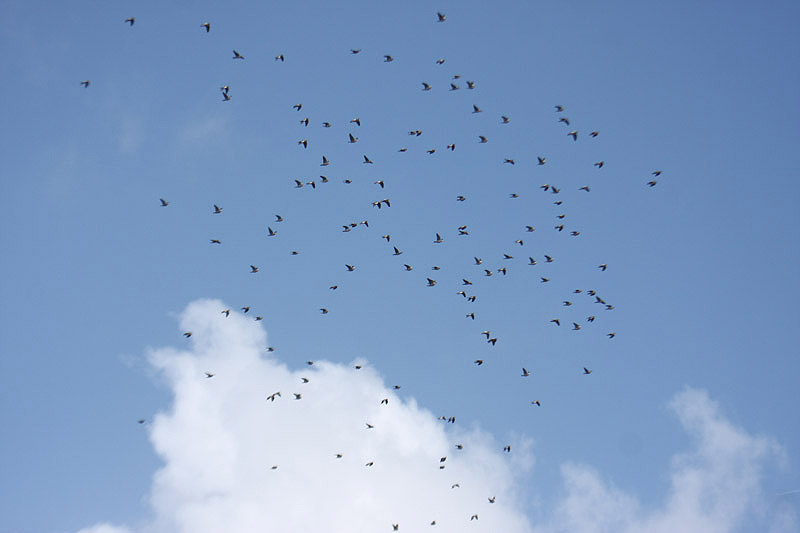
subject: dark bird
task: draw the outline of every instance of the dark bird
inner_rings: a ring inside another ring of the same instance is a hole
[[[501,123],[504,124],[509,124],[510,122],[510,118],[506,116],[501,116]]]
[[[466,318],[471,318],[473,320],[475,319],[475,315],[474,312],[472,312],[465,315]]]
[[[308,117],[304,117],[306,118],[300,120],[300,123],[304,125],[304,127],[307,127],[309,123],[310,122]]]
[[[589,316],[588,318],[587,316],[587,321],[589,322],[593,322],[595,320],[595,316]]]
[[[81,85],[85,88],[87,88],[89,86],[90,82],[89,80],[84,80],[80,82],[80,86]]]
[[[479,135],[479,143],[487,143],[488,141],[488,140],[485,136],[481,135]]]
[[[570,136],[572,136],[574,141],[577,141],[578,132],[576,131],[572,131],[567,134]]]
[[[561,117],[559,120],[559,122],[564,123],[568,126],[570,125],[569,119],[565,117]]]
[[[445,63],[445,59],[443,58],[441,58],[435,61],[436,64],[441,65]]]
[[[547,263],[552,263],[553,261],[552,257],[548,255],[544,255],[545,259]]]
[[[483,112],[482,111],[478,106],[473,104],[473,109],[472,113],[474,114],[479,113]]]
[[[250,265],[251,271],[251,273],[257,273],[259,270],[259,268],[253,265]]]
[[[601,161],[594,163],[594,167],[595,166],[598,168],[602,168],[604,165],[604,161]]]
[[[613,332],[611,332],[607,334],[607,337],[611,339],[613,339],[614,338],[616,334]]]
[[[452,144],[448,144],[446,148],[452,151],[456,150],[455,149],[455,143],[450,143]]]
[[[529,265],[531,265],[532,266],[537,264],[536,260],[533,257],[529,257]]]
[[[551,280],[548,278],[541,277],[540,279],[542,283],[547,282],[548,282]]]
[[[529,377],[531,374],[528,370],[523,367],[521,376],[524,377]]]
[[[215,374],[207,371],[205,373],[206,378],[211,378],[215,376]]]
[[[402,254],[404,252],[400,251],[395,245],[393,255],[397,256]]]
[[[221,213],[223,209],[215,204],[213,205],[214,209],[213,214],[219,214]]]
[[[514,159],[506,158],[504,159],[504,163],[509,163],[507,164],[515,165],[515,161]]]
[[[459,86],[453,83],[450,83],[450,91],[454,91],[459,89]]]
[[[210,28],[211,26],[209,22],[204,22],[206,23],[201,24],[201,27],[205,28],[206,33],[210,32]]]
[[[484,361],[482,359],[478,359],[473,362],[477,365],[480,366],[482,365]]]
[[[551,323],[555,323],[558,326],[560,326],[560,320],[558,319],[554,319],[550,320]]]
[[[590,134],[591,137],[597,137],[599,134],[599,132],[597,131],[592,131]]]
[[[182,334],[187,338],[191,337],[192,336],[192,332],[186,332]]]
[[[587,375],[592,373],[593,372],[585,367],[582,369],[584,370],[584,374]]]
[[[307,139],[303,139],[297,142],[299,143],[296,144],[303,145],[304,148],[307,148],[308,144],[308,140]]]
[[[544,165],[546,162],[546,158],[537,156],[538,164],[540,165]]]
[[[322,162],[320,166],[328,166],[329,164],[329,160],[323,154],[322,158]]]
[[[656,177],[660,176],[662,172],[663,171],[657,170],[651,173],[651,174]]]
[[[443,241],[442,236],[441,238],[440,234],[436,233],[436,239],[432,242],[437,243],[442,243]]]
[[[210,239],[210,243],[213,244],[221,244],[221,241],[218,239]]]
[[[496,499],[494,496],[493,497],[489,497],[488,499],[489,503],[495,503]]]
[[[324,308],[320,308],[321,314],[327,314],[329,313],[328,309]]]
[[[169,205],[169,202],[168,202],[162,198],[160,198],[160,202],[162,207],[165,207]]]
[[[240,308],[244,313],[248,313],[250,309],[250,307],[249,306],[245,306]]]
[[[294,397],[295,400],[299,400],[302,399],[302,394],[300,393],[293,393]]]
[[[531,226],[525,226],[527,232],[531,232],[535,231],[535,227]]]
[[[555,106],[556,112],[563,112],[564,110],[563,106],[559,105],[557,105]]]
[[[276,222],[282,222],[284,220],[282,216],[277,214],[275,215],[276,219]]]
[[[436,285],[436,281],[430,278],[426,278],[427,280],[427,286],[430,287],[434,286]]]
[[[406,271],[410,271],[414,269],[413,268],[411,265],[405,264],[404,263],[404,267]]]
[[[296,182],[295,188],[302,188],[304,184],[303,183],[303,182],[297,179],[295,179],[295,184]]]
[[[347,270],[348,271],[350,271],[351,272],[355,270],[355,266],[347,264],[345,265]]]
[[[422,90],[424,91],[428,91],[431,89],[431,85],[425,82],[422,82],[423,88]]]
[[[647,182],[647,185],[651,186],[649,187],[654,187],[657,183],[658,182],[654,180],[650,180],[652,181]]]
[[[390,55],[384,55],[384,62],[390,62],[394,60],[394,58]]]
[[[357,117],[350,120],[350,123],[353,123],[357,125],[357,126],[361,126],[361,123],[360,118]]]
[[[581,326],[577,323],[573,322],[573,326],[572,330],[576,331],[581,329]]]
[[[541,406],[541,404],[539,400],[535,400],[530,403],[533,405]]]
[[[601,269],[601,271],[606,271],[607,267],[607,265],[606,264],[602,264],[597,267]]]
[[[367,155],[365,155],[363,156],[364,160],[363,163],[366,164],[373,164],[373,161],[370,160]]]
[[[135,18],[134,17],[130,17],[124,20],[125,23],[129,23],[130,26],[133,26],[135,22]]]
[[[332,126],[330,122],[324,122],[323,121],[322,126],[326,128],[330,128]]]
[[[583,186],[579,188],[579,190],[583,190],[587,192],[590,192],[590,187],[588,186]]]
[[[467,81],[467,88],[470,89],[474,89],[475,87],[475,82],[473,81]]]
[[[488,339],[487,343],[489,343],[493,345],[493,346],[497,344],[496,343],[498,339],[496,337],[494,338]]]
[[[233,59],[244,59],[244,56],[243,56],[235,50],[233,50]]]
[[[285,61],[285,57],[284,54],[280,54],[274,57],[275,61],[279,61],[283,62]]]
[[[348,133],[349,139],[348,143],[356,143],[358,140],[358,138],[353,136],[351,133],[349,135]]]
[[[383,405],[388,405],[389,401],[388,398],[385,398],[381,400],[380,404]]]
[[[295,104],[291,107],[297,111],[299,111],[302,109],[303,105],[300,103],[296,104]]]
[[[352,49],[350,50],[351,54],[357,54],[361,52],[361,49]]]
[[[438,22],[443,22],[446,20],[446,16],[444,13],[438,12],[437,11]]]
[[[227,318],[230,314],[230,309],[226,309],[222,311],[221,310],[221,314],[225,314]]]

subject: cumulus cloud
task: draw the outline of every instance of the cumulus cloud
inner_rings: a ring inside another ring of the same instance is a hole
[[[783,454],[779,446],[767,437],[753,436],[729,423],[705,392],[686,388],[668,404],[694,442],[692,450],[672,457],[671,486],[663,504],[645,510],[635,497],[618,489],[590,467],[569,463],[562,466],[563,495],[542,522],[533,526],[525,515],[531,503],[519,500],[520,476],[531,474],[533,463],[531,439],[519,438],[509,456],[492,437],[475,428],[467,430],[444,423],[410,399],[400,398],[366,362],[361,369],[318,360],[295,371],[265,351],[268,341],[260,322],[240,313],[219,314],[225,306],[219,301],[204,300],[191,303],[181,316],[181,331],[192,331],[188,349],[161,348],[150,352],[149,361],[174,394],[170,410],[157,414],[149,428],[151,442],[165,465],[155,473],[150,496],[152,515],[135,531],[193,533],[269,531],[313,532],[326,531],[390,531],[393,523],[403,531],[427,528],[435,521],[435,531],[567,532],[733,532],[755,523],[758,530],[794,531],[798,523],[792,514],[773,509],[763,496],[761,480],[768,461]],[[133,530],[101,523],[80,533],[129,533]]]
[[[523,442],[509,455],[489,436],[476,429],[465,431],[441,421],[411,400],[403,399],[365,362],[362,369],[321,361],[294,371],[266,353],[267,339],[263,328],[252,317],[232,312],[228,318],[219,313],[225,306],[219,301],[205,300],[191,303],[181,316],[181,331],[192,331],[189,350],[165,348],[152,351],[148,357],[174,394],[170,410],[156,415],[150,427],[150,440],[165,464],[154,476],[150,499],[154,517],[143,530],[195,533],[229,531],[355,532],[389,530],[394,523],[404,530],[420,529],[435,521],[437,531],[460,531],[469,524],[474,531],[529,532],[530,526],[515,496],[515,476],[532,462]],[[91,533],[106,533],[97,526]],[[266,398],[279,391],[273,402]]]
[[[617,489],[593,469],[583,465],[567,464],[562,467],[565,494],[548,525],[535,529],[537,533],[576,531],[587,532],[626,532],[671,533],[677,531],[688,533],[717,533],[753,530],[754,525],[758,531],[797,531],[797,521],[791,509],[781,508],[773,498],[765,497],[762,487],[762,477],[768,461],[783,458],[784,451],[772,440],[763,436],[754,436],[735,426],[722,416],[718,406],[704,391],[686,388],[672,399],[668,405],[694,442],[694,448],[688,452],[678,454],[672,457],[670,487],[664,503],[654,509],[643,509],[634,497]]]

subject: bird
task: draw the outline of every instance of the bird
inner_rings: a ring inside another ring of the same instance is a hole
[[[474,114],[479,113],[483,112],[482,111],[478,106],[473,104],[473,109],[472,113]]]
[[[521,376],[523,377],[527,377],[531,375],[531,374],[528,370],[523,367]]]
[[[399,529],[399,524],[392,524],[392,527],[394,531],[398,531]]]
[[[250,265],[251,271],[251,273],[257,273],[259,270],[259,268],[253,265]]]
[[[514,159],[506,158],[504,159],[504,163],[511,164],[511,165],[515,165],[515,161]]]
[[[533,405],[541,406],[541,404],[539,400],[535,400],[530,403]]]
[[[546,162],[546,158],[537,156],[538,164],[540,165],[544,165]]]
[[[478,359],[473,362],[477,365],[480,366],[482,365],[484,361],[482,359]]]
[[[81,84],[84,88],[88,88],[90,81],[88,80],[84,80],[80,82],[80,86]]]
[[[206,378],[209,379],[215,376],[215,374],[207,371],[205,373]]]
[[[240,308],[244,313],[248,313],[250,309],[250,307],[248,306],[244,306]]]
[[[436,239],[432,242],[437,243],[442,243],[443,241],[442,236],[441,238],[440,234],[436,233]]]
[[[488,140],[485,136],[481,135],[479,135],[479,143],[487,143],[488,141]]]
[[[187,338],[191,337],[192,336],[192,332],[186,332],[182,334]]]
[[[303,377],[301,377],[301,382],[305,384],[305,383],[309,383],[311,381],[307,378]]]
[[[591,137],[597,137],[599,134],[599,132],[597,131],[592,131],[590,134]]]
[[[661,170],[655,170],[657,171],[653,171],[651,174],[656,177],[660,176],[662,172]]]
[[[226,309],[222,311],[221,310],[221,314],[225,314],[227,318],[230,314],[230,309]]]
[[[529,226],[525,226],[527,232],[531,232],[535,231],[535,227],[528,225]]]
[[[357,54],[361,52],[361,49],[350,49],[351,54]]]
[[[206,33],[210,32],[210,28],[211,26],[209,22],[203,22],[205,23],[201,24],[201,27],[205,28]]]
[[[453,83],[450,83],[450,91],[455,91],[459,89],[459,86]]]
[[[244,56],[243,56],[235,50],[233,50],[233,59],[244,59]]]
[[[160,198],[160,202],[162,207],[167,207],[169,204],[169,202],[168,202],[162,198]]]
[[[279,61],[284,62],[285,60],[284,54],[280,54],[274,57],[275,61]]]
[[[430,278],[426,278],[427,280],[427,285],[428,287],[432,287],[436,285],[436,281]]]
[[[493,346],[497,344],[496,343],[498,339],[495,336],[494,338],[488,339],[487,343],[489,343],[493,345]]]
[[[302,394],[300,393],[293,393],[294,397],[295,400],[299,400],[302,399]]]
[[[347,270],[348,271],[350,271],[351,272],[355,270],[355,266],[347,264],[345,265]]]
[[[657,184],[657,181],[653,180],[649,181],[647,183],[648,186],[653,187]]]
[[[501,124],[509,124],[510,122],[510,118],[506,116],[502,115],[504,116],[501,116]]]
[[[298,145],[303,145],[304,148],[307,148],[308,144],[308,140],[307,139],[303,139],[297,142]]]
[[[366,428],[369,429],[373,429],[374,427],[375,426],[369,423],[366,423]]]
[[[581,328],[581,326],[577,323],[573,322],[573,326],[572,330],[575,331],[580,330]]]
[[[397,256],[402,254],[403,252],[400,250],[395,246],[393,255]]]
[[[611,332],[607,334],[607,336],[609,339],[613,339],[614,338],[616,334],[613,332]]]
[[[373,164],[373,161],[370,160],[367,155],[363,155],[364,160],[363,163],[364,164]]]
[[[559,122],[564,123],[568,126],[570,125],[569,119],[565,117],[561,117],[559,120]]]
[[[556,318],[557,319],[551,319],[550,321],[551,323],[555,323],[558,326],[560,326],[560,320]]]
[[[478,518],[478,514],[475,514],[471,515],[470,519],[471,521],[473,520],[477,520]]]
[[[219,214],[221,213],[223,209],[217,205],[215,204],[212,206],[214,207],[214,211],[213,214]]]
[[[422,82],[423,88],[422,90],[424,91],[428,91],[431,90],[431,85],[425,82]]]
[[[595,163],[594,162],[594,166],[596,166],[598,168],[602,168],[604,165],[604,161],[599,161]]]
[[[582,372],[586,375],[591,374],[592,372],[592,370],[590,370],[585,367],[583,368],[584,372]]]
[[[467,88],[470,89],[474,89],[475,87],[475,82],[473,81],[467,81]]]
[[[210,243],[213,244],[221,244],[221,241],[218,239],[210,239]]]
[[[496,499],[496,497],[492,496],[494,497],[489,497],[488,499],[489,503],[495,503]]]
[[[268,227],[268,236],[275,236],[278,234],[270,227]]]
[[[455,149],[455,143],[450,143],[452,144],[448,144],[446,148],[452,151],[456,150]]]
[[[475,319],[475,315],[474,312],[472,312],[465,315],[466,318],[471,318],[473,320]]]
[[[547,282],[551,281],[550,280],[549,278],[541,277],[540,279],[542,283]]]
[[[390,55],[384,55],[384,62],[391,62],[395,59]]]
[[[529,256],[529,262],[528,264],[532,266],[537,264],[536,260],[532,257]]]
[[[322,126],[326,128],[330,128],[332,126],[330,122],[324,122],[323,121]]]
[[[301,110],[303,106],[302,103],[297,103],[299,104],[295,104],[291,107],[297,111],[299,111]]]
[[[544,256],[547,263],[551,263],[553,262],[553,258],[550,256],[545,254]]]
[[[443,58],[439,58],[441,59],[437,59],[435,63],[439,65],[441,65],[445,63],[445,59]]]
[[[555,106],[556,112],[563,112],[564,108],[562,107],[564,106],[558,105]]]
[[[329,165],[329,161],[326,156],[323,155],[322,158],[322,162],[320,166],[327,166]]]
[[[295,179],[295,188],[301,188],[304,186],[303,182],[297,179]]]
[[[361,123],[360,118],[356,117],[352,119],[351,118],[350,123],[356,124],[357,126],[361,126]]]
[[[568,133],[568,136],[572,136],[574,141],[577,141],[578,132],[576,131],[572,131]]]
[[[277,214],[275,215],[276,219],[275,222],[280,222],[284,221],[283,217],[281,215]]]
[[[381,400],[380,404],[383,405],[388,405],[389,401],[388,398],[385,398]]]
[[[347,135],[349,136],[349,140],[348,142],[352,144],[352,143],[356,143],[358,140],[358,138],[353,136],[351,132]]]
[[[328,314],[329,312],[329,310],[325,308],[320,308],[321,314]]]
[[[125,23],[129,23],[130,26],[133,26],[135,22],[135,18],[134,17],[130,17],[124,20]]]
[[[437,15],[438,19],[437,22],[443,22],[446,20],[446,16],[444,13],[438,12],[437,11]]]
[[[602,271],[606,271],[607,267],[607,264],[600,264],[602,265],[598,265],[598,268],[602,269],[600,270]]]

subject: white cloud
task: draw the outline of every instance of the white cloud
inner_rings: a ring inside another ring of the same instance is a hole
[[[260,324],[248,316],[232,312],[228,318],[221,314],[223,303],[207,300],[191,303],[180,318],[182,331],[192,331],[189,350],[161,349],[150,352],[150,363],[164,376],[175,397],[169,412],[157,414],[150,427],[150,439],[165,465],[155,474],[150,498],[155,517],[145,530],[195,533],[229,531],[355,532],[389,530],[394,523],[404,530],[419,530],[436,520],[436,531],[492,531],[523,532],[531,529],[515,498],[515,471],[530,462],[530,443],[521,440],[510,455],[502,453],[502,446],[478,430],[465,431],[446,424],[411,400],[401,399],[367,363],[361,370],[320,360],[295,372],[266,354],[267,338]],[[265,398],[274,392],[282,393],[273,403]],[[294,392],[303,396],[295,401]]]
[[[706,392],[687,388],[672,399],[669,406],[696,444],[691,451],[673,456],[671,467],[671,484],[665,502],[655,509],[644,510],[635,498],[617,489],[589,467],[572,464],[562,466],[566,493],[548,525],[535,529],[539,533],[566,531],[596,532],[711,533],[750,531],[755,526],[758,531],[797,531],[797,520],[791,509],[779,506],[776,500],[765,495],[761,483],[767,460],[783,458],[783,450],[768,437],[751,435],[733,425],[720,414],[717,404],[710,399]]]
[[[727,421],[704,391],[685,389],[668,404],[695,443],[691,451],[673,456],[670,488],[663,504],[645,510],[635,497],[616,488],[589,467],[570,463],[563,465],[564,493],[542,524],[531,525],[524,512],[532,503],[519,500],[519,475],[529,474],[533,465],[532,440],[520,436],[511,455],[502,453],[502,445],[476,428],[465,430],[442,422],[411,399],[401,399],[367,363],[360,369],[321,361],[294,371],[266,353],[266,333],[252,317],[233,312],[225,319],[220,301],[204,300],[191,303],[181,316],[181,331],[191,331],[188,350],[158,349],[149,353],[150,364],[164,377],[175,398],[169,411],[157,415],[150,427],[150,439],[165,465],[155,474],[150,497],[153,515],[140,532],[215,533],[221,531],[363,532],[391,530],[391,524],[400,524],[400,531],[419,530],[436,521],[435,531],[572,532],[735,532],[755,525],[758,531],[796,531],[797,522],[791,508],[781,510],[762,494],[761,478],[768,461],[782,455],[781,449],[769,438],[751,435]],[[80,533],[129,533],[128,529],[99,524]],[[274,392],[282,393],[273,403],[265,398]]]

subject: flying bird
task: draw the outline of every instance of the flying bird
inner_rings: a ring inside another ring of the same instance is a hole
[[[244,59],[244,56],[243,56],[235,50],[233,50],[233,59]]]
[[[87,88],[89,86],[90,82],[89,80],[84,80],[80,82],[80,86],[81,85],[85,88]]]
[[[221,213],[223,209],[215,204],[213,205],[214,209],[213,214],[219,214]]]
[[[431,85],[425,82],[422,82],[423,88],[422,90],[424,91],[428,91],[431,89]]]
[[[585,367],[583,368],[584,372],[582,372],[586,375],[590,374],[593,372]]]
[[[205,28],[206,33],[210,32],[210,28],[211,26],[209,22],[203,22],[205,23],[201,24],[201,27]]]
[[[257,273],[259,270],[259,268],[253,265],[250,265],[251,271],[251,273]]]
[[[528,370],[523,367],[521,376],[523,377],[527,377],[531,375],[531,374]]]
[[[169,205],[169,202],[168,202],[162,198],[160,198],[160,202],[162,207],[165,207]]]
[[[135,22],[135,18],[134,17],[130,17],[124,20],[125,23],[129,23],[130,26],[133,26]]]
[[[437,11],[437,15],[438,19],[437,22],[443,22],[446,20],[446,16],[444,13],[438,12]]]

